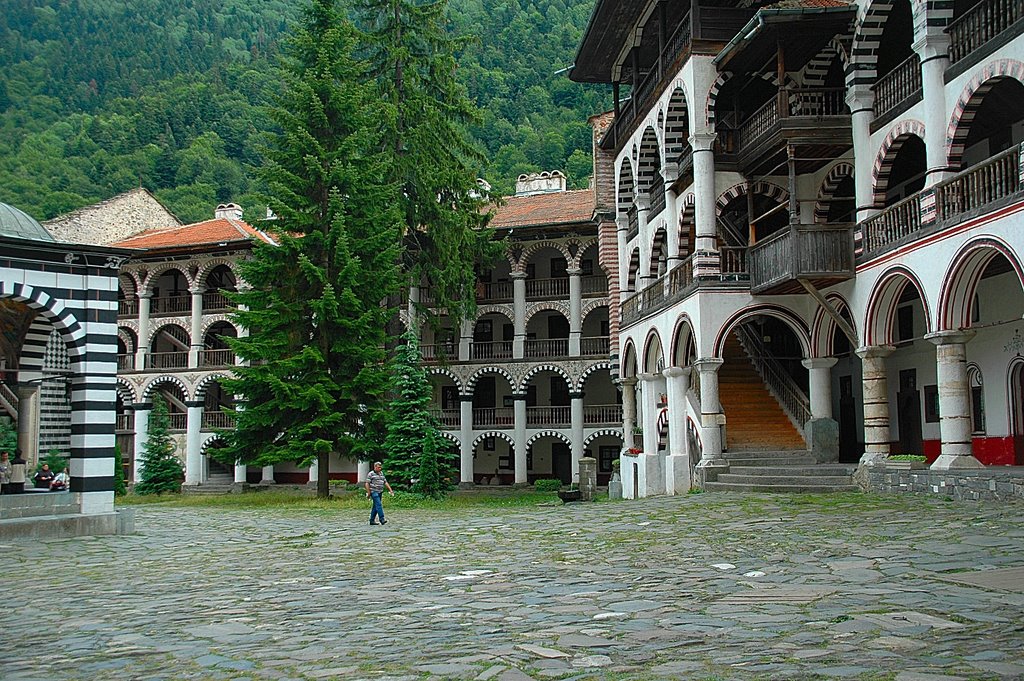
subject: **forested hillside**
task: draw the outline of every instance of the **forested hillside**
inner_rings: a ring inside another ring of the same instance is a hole
[[[185,222],[205,219],[217,202],[236,201],[257,215],[261,204],[251,168],[260,162],[260,133],[271,125],[261,108],[275,90],[276,50],[300,4],[271,0],[8,0],[0,17],[0,201],[11,203],[43,220],[138,186],[146,186]],[[453,31],[474,38],[460,58],[460,78],[481,110],[483,122],[472,130],[491,161],[480,173],[501,192],[508,192],[519,172],[563,168],[576,186],[582,186],[590,172],[590,132],[585,119],[610,103],[601,89],[572,83],[560,71],[571,64],[577,42],[588,18],[594,0],[451,0]]]

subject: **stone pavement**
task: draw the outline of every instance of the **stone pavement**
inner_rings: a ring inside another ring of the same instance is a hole
[[[1014,679],[1024,675],[1024,503],[955,502],[930,497],[703,495],[557,507],[390,511],[387,527],[368,527],[364,511],[178,509],[139,507],[136,536],[7,543],[0,546],[3,604],[0,679],[309,679],[473,679],[503,681],[534,679]]]

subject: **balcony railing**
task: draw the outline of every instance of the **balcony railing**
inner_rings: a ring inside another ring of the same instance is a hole
[[[436,409],[430,410],[431,416],[444,427],[449,428],[456,428],[460,426],[461,422],[461,418],[460,409]]]
[[[477,300],[498,300],[511,299],[513,296],[513,285],[511,281],[493,282],[494,283],[481,282],[477,289]]]
[[[422,360],[427,362],[446,361],[458,360],[458,346],[453,342],[448,343],[432,344],[426,344],[420,345],[420,349]]]
[[[187,368],[188,364],[188,351],[177,351],[173,352],[150,353],[146,355],[146,369],[160,369]]]
[[[906,101],[920,99],[922,91],[922,80],[920,62],[920,57],[914,53],[889,73],[879,78],[873,87],[874,93],[874,114],[877,119],[895,109]]]
[[[235,363],[235,355],[233,351],[229,349],[202,349],[199,354],[199,366],[204,367],[214,367],[233,366]]]
[[[585,276],[581,278],[581,291],[582,295],[595,295],[593,294],[604,295],[608,293],[608,286],[607,277],[600,275],[592,275],[590,276]]]
[[[627,211],[628,230],[627,235],[627,242],[633,240],[639,233],[639,212],[637,206],[634,204],[629,207]]]
[[[599,337],[582,337],[580,341],[581,349],[581,355],[588,356],[593,355],[604,356],[608,355],[610,346],[609,336],[601,336]]]
[[[1015,194],[1022,190],[1019,167],[1020,147],[1015,146],[934,186],[936,205],[936,222],[942,222],[973,211],[993,202]]]
[[[124,413],[116,415],[115,429],[118,431],[134,431],[134,414]]]
[[[616,424],[621,425],[622,421],[622,405],[584,405],[584,425]]]
[[[649,189],[650,205],[648,213],[648,222],[652,221],[664,211],[666,203],[664,179],[659,175]]]
[[[845,88],[802,88],[800,89],[789,89],[784,92],[787,103],[787,118],[795,121],[823,119],[829,117],[844,116],[850,114],[845,102]],[[771,98],[740,125],[736,134],[737,149],[747,148],[774,128],[780,122],[779,105],[779,97]]]
[[[118,316],[138,316],[138,299],[118,299]]]
[[[766,133],[779,120],[778,99],[773,96],[739,126],[737,138],[738,147],[742,148],[750,145],[757,139]]]
[[[535,279],[527,279],[525,283],[526,287],[526,295],[527,299],[545,299],[560,298],[568,296],[569,292],[569,281],[568,277],[561,277],[559,278]]]
[[[135,355],[130,353],[128,354],[117,354],[117,371],[133,371],[135,368]]]
[[[151,308],[150,310],[151,314],[171,314],[186,313],[191,311],[192,296],[188,294],[176,295],[156,297],[152,298],[150,304]]]
[[[1018,21],[1024,19],[1024,4],[1017,0],[983,0],[958,19],[948,25],[946,29],[951,41],[949,53],[951,63],[956,63],[987,43]]]
[[[208,312],[228,310],[232,308],[231,304],[224,293],[219,291],[203,293],[203,311]]]
[[[201,424],[201,429],[207,430],[220,429],[228,429],[234,427],[234,421],[231,415],[222,411],[204,411],[202,415]]]
[[[678,175],[682,177],[692,170],[693,162],[693,150],[689,143],[683,143],[682,147],[672,160],[676,163],[678,170]]]
[[[514,425],[514,409],[511,407],[501,407],[497,408],[473,408],[473,427],[510,427]]]
[[[921,225],[921,209],[920,194],[916,193],[896,203],[874,216],[864,221],[861,226],[862,240],[862,246],[865,253],[873,253],[918,231]]]
[[[172,430],[187,430],[187,413],[168,413],[169,421],[169,428]]]
[[[554,357],[563,357],[568,356],[568,338],[563,339],[526,339],[525,344],[524,353],[526,357],[531,358]]]
[[[749,270],[752,294],[767,291],[778,285],[793,282],[798,278],[813,279],[844,279],[852,277],[854,272],[853,225],[799,225],[781,230],[749,249]]]
[[[744,275],[748,272],[747,265],[747,247],[722,247],[720,250],[720,273],[723,275]]]
[[[568,406],[536,406],[532,407],[527,407],[527,427],[568,427],[571,423],[571,408]]]
[[[512,341],[504,341],[482,342],[474,341],[471,345],[471,358],[475,360],[506,359],[512,358]]]

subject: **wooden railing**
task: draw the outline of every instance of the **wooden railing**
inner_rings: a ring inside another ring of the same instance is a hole
[[[688,142],[684,142],[681,148],[673,159],[677,166],[678,175],[681,177],[691,170],[693,165],[693,152],[692,148]]]
[[[170,314],[190,312],[192,299],[191,293],[190,294],[179,295],[155,297],[151,299],[151,314]]]
[[[511,299],[513,296],[513,284],[509,281],[487,283],[483,282],[477,287],[477,300],[494,300]]]
[[[772,97],[741,124],[738,129],[737,142],[739,148],[750,146],[753,142],[766,133],[779,121],[778,97]]]
[[[934,186],[936,205],[936,221],[941,222],[975,210],[985,205],[1022,191],[1019,166],[1020,148],[1015,146]]]
[[[879,78],[873,87],[874,93],[874,113],[876,118],[880,117],[892,110],[907,100],[920,98],[922,91],[922,80],[920,62],[920,58],[917,53],[913,54],[887,74]]]
[[[648,191],[650,201],[648,215],[648,222],[653,221],[665,209],[666,201],[664,180],[659,173],[655,180],[650,187]]]
[[[172,430],[187,430],[187,413],[168,413],[169,423],[169,428]]]
[[[1018,0],[983,0],[962,16],[949,24],[945,30],[949,34],[951,43],[949,50],[950,63],[956,63],[1006,30],[1016,22],[1024,19],[1024,4]]]
[[[760,337],[747,331],[741,324],[737,329],[737,336],[746,351],[750,361],[768,389],[784,409],[789,417],[794,420],[801,430],[811,417],[809,399],[777,359],[768,352]]]
[[[778,284],[801,278],[813,279],[825,277],[852,277],[854,272],[853,225],[799,225],[785,228],[750,248],[748,257],[751,291],[757,293],[767,290]]]
[[[506,359],[512,358],[512,341],[503,341],[481,342],[474,341],[471,345],[471,358],[475,360]]]
[[[669,296],[672,297],[681,293],[693,283],[693,266],[694,256],[691,255],[668,273],[667,291]]]
[[[514,425],[514,408],[510,407],[500,407],[496,408],[473,408],[473,427],[510,427]]]
[[[125,354],[117,354],[117,371],[133,371],[135,368],[135,355],[130,353]]]
[[[461,414],[460,409],[452,409],[434,409],[430,410],[430,414],[438,423],[447,428],[455,428],[460,426],[461,422]]]
[[[550,426],[554,427],[563,426],[569,426],[571,422],[571,407],[567,406],[536,406],[532,407],[527,407],[527,426]]]
[[[452,342],[447,343],[431,344],[424,344],[419,346],[422,360],[426,362],[458,360],[458,347],[456,343]]]
[[[134,414],[126,413],[116,414],[115,426],[115,430],[120,431],[134,431]]]
[[[610,346],[609,337],[604,336],[600,337],[582,337],[580,340],[580,349],[581,355],[587,356],[592,355],[608,355]]]
[[[16,392],[5,383],[0,382],[0,401],[9,408],[8,412],[11,417],[16,419],[18,406],[20,401]]]
[[[632,241],[639,233],[639,210],[635,204],[629,207],[627,211],[628,228],[627,241]]]
[[[228,429],[234,427],[234,421],[232,416],[224,411],[204,411],[201,420],[201,429],[209,430],[216,429]]]
[[[896,203],[874,216],[861,223],[862,247],[865,253],[871,253],[879,250],[919,230],[921,225],[920,193],[916,193]]]
[[[622,405],[584,405],[583,411],[584,425],[615,424],[622,425]]]
[[[206,312],[226,310],[232,308],[231,304],[224,293],[220,291],[214,291],[203,293],[203,311]]]
[[[217,366],[215,367],[232,366],[235,364],[235,355],[233,351],[229,349],[204,349],[199,351],[199,366],[204,367]]]
[[[562,277],[558,278],[534,279],[527,279],[525,283],[526,287],[526,297],[529,299],[550,299],[568,296],[569,292],[569,281],[568,277]]]
[[[796,120],[805,119],[822,119],[828,117],[849,115],[849,110],[845,104],[845,88],[802,88],[800,89],[787,89],[782,94],[786,97],[788,118]],[[780,121],[778,97],[773,97],[737,127],[736,142],[738,149],[748,147],[770,131]]]
[[[118,299],[118,316],[138,316],[138,299]]]
[[[152,369],[188,368],[188,351],[177,351],[175,352],[149,353],[146,356],[146,369]]]
[[[568,356],[568,338],[562,339],[526,339],[525,344],[524,353],[526,357],[531,358],[556,357],[564,357]]]
[[[593,275],[589,276],[585,276],[581,278],[581,295],[603,294],[607,294],[608,290],[608,284],[607,277],[600,275]]]
[[[722,247],[720,250],[720,271],[722,275],[737,275],[748,273],[746,258],[747,259],[747,247]]]

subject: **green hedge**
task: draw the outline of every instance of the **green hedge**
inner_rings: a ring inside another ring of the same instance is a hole
[[[537,479],[534,483],[535,490],[539,492],[554,492],[559,490],[562,486],[562,482],[557,479]]]

